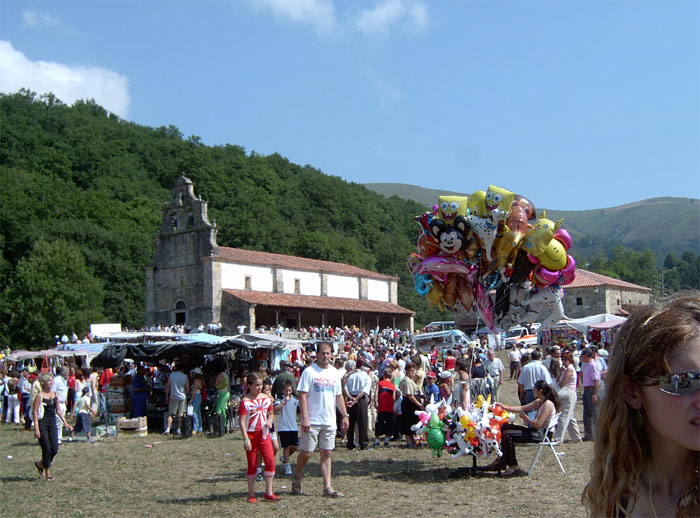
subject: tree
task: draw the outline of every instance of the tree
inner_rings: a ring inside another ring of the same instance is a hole
[[[677,267],[679,263],[679,260],[675,252],[671,252],[666,255],[666,257],[664,261],[664,268],[669,270]]]
[[[90,323],[105,321],[101,311],[103,300],[103,288],[101,282],[88,271],[84,257],[77,245],[61,240],[50,242],[41,240],[36,242],[30,254],[20,260],[11,278],[8,289],[3,293],[0,303],[3,309],[3,328],[12,347],[44,348],[51,344],[53,336],[73,332],[84,333]]]

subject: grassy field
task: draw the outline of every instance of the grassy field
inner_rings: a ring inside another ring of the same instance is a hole
[[[52,470],[56,482],[41,481],[33,465],[40,457],[40,449],[32,434],[14,425],[1,425],[0,433],[0,500],[3,509],[16,515],[113,517],[130,515],[143,517],[240,516],[247,512],[257,515],[295,517],[336,517],[458,515],[505,517],[583,517],[586,513],[580,502],[581,489],[587,480],[592,443],[566,444],[560,447],[567,453],[561,459],[568,473],[563,476],[550,451],[544,450],[532,477],[504,479],[493,476],[454,479],[449,476],[459,467],[471,465],[471,460],[464,457],[453,461],[448,454],[436,459],[429,450],[406,450],[394,444],[371,451],[348,452],[339,442],[333,456],[334,487],[347,495],[341,499],[323,498],[317,453],[306,468],[302,496],[290,495],[291,479],[281,475],[275,478],[275,490],[283,499],[277,503],[262,502],[255,505],[246,503],[245,455],[240,434],[217,438],[195,437],[184,440],[153,434],[143,438],[122,436],[93,443],[62,444]],[[534,445],[517,445],[520,466],[527,470],[538,448]],[[505,381],[501,398],[507,404],[517,404],[515,382]],[[264,482],[255,486],[262,497]],[[581,421],[580,399],[577,415]]]

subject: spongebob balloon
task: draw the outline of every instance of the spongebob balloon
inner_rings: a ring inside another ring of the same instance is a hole
[[[492,185],[490,185],[485,196],[485,216],[487,216],[496,209],[500,209],[507,214],[511,207],[515,194],[511,191]]]
[[[466,216],[468,198],[463,196],[439,196],[438,213],[439,217],[448,225],[452,225],[458,216]]]
[[[474,216],[479,217],[486,217],[485,204],[486,192],[482,190],[477,190],[472,193],[468,200],[468,205],[469,213]]]

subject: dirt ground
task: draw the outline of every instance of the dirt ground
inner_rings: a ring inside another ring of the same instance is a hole
[[[567,473],[562,474],[550,450],[544,450],[532,476],[506,479],[490,476],[475,478],[452,478],[458,467],[471,466],[471,458],[451,459],[449,455],[434,457],[428,449],[406,450],[396,443],[370,451],[348,452],[339,441],[333,456],[334,487],[347,495],[341,499],[323,498],[317,453],[308,463],[303,481],[304,496],[290,495],[291,479],[282,475],[282,466],[278,465],[274,486],[282,501],[275,503],[263,502],[253,505],[246,502],[245,454],[240,433],[219,438],[194,437],[185,440],[153,434],[143,438],[121,437],[93,443],[63,443],[52,470],[56,482],[47,482],[40,479],[33,463],[40,458],[40,449],[32,434],[14,425],[1,425],[0,430],[0,500],[3,510],[10,510],[14,514],[44,516],[136,516],[173,518],[191,516],[240,516],[248,512],[258,515],[291,517],[336,517],[458,515],[506,517],[584,517],[586,513],[580,502],[581,491],[587,480],[592,443],[568,443],[557,447],[566,454],[560,457]],[[519,465],[527,470],[537,450],[538,445],[517,445]],[[500,399],[506,404],[517,404],[515,381],[505,380]],[[262,498],[264,482],[255,485]],[[577,413],[581,427],[581,403],[579,398]],[[479,460],[481,466],[489,460]]]

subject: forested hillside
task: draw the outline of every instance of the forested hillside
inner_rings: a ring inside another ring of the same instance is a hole
[[[47,347],[54,335],[69,332],[84,333],[89,322],[118,321],[129,326],[142,325],[145,305],[145,268],[153,258],[153,238],[177,177],[183,173],[194,181],[197,193],[209,202],[209,218],[217,222],[219,245],[343,262],[399,277],[399,304],[417,311],[416,325],[452,317],[427,308],[427,302],[416,294],[405,262],[420,229],[413,218],[425,210],[424,204],[395,196],[385,197],[360,185],[327,175],[309,166],[299,166],[276,154],[264,157],[234,145],[207,147],[195,136],[185,138],[175,126],[151,128],[124,121],[90,101],[67,106],[51,95],[39,96],[23,90],[15,94],[0,94],[0,347]],[[665,275],[662,279],[654,253],[644,246],[635,250],[614,246],[604,238],[592,234],[579,241],[590,253],[575,256],[580,266],[654,288],[657,292],[700,286],[700,264],[695,250],[673,252],[664,257]],[[699,236],[688,236],[691,247]]]
[[[53,97],[24,92],[0,96],[0,284],[0,340],[13,346],[48,346],[53,335],[67,331],[83,332],[88,321],[119,321],[132,326],[142,325],[145,301],[145,266],[152,261],[153,241],[166,202],[178,176],[183,173],[194,181],[198,195],[209,202],[209,217],[217,222],[220,245],[339,261],[400,277],[399,304],[417,310],[418,323],[443,318],[416,295],[405,263],[419,229],[413,218],[423,210],[420,204],[395,197],[388,199],[359,185],[326,175],[313,167],[295,165],[279,155],[261,156],[232,145],[211,147],[203,145],[197,137],[186,138],[174,127],[149,128],[121,120],[92,102],[79,102],[69,108]]]

